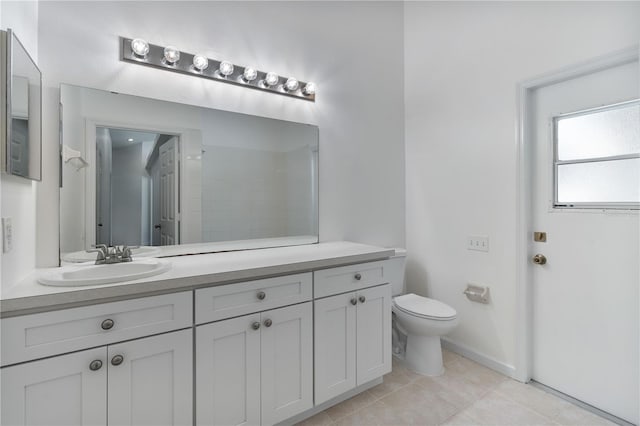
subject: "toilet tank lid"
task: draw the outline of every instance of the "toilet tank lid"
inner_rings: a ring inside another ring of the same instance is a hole
[[[394,248],[395,252],[396,253],[392,256],[390,257],[406,257],[407,253],[407,250],[404,248]]]

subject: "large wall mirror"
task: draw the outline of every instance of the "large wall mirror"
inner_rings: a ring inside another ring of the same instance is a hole
[[[138,246],[133,257],[147,255],[162,256],[315,243],[318,239],[318,130],[315,126],[181,104],[69,85],[61,85],[62,167],[60,247],[62,261],[74,262],[90,260],[93,256],[84,252],[96,244]]]
[[[3,165],[2,169],[10,174],[34,180],[41,181],[41,73],[34,61],[14,33],[9,29],[5,31],[0,31],[1,82],[2,88],[0,97],[2,130],[0,141]]]

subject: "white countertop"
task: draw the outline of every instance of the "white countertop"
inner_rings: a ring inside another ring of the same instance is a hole
[[[349,242],[328,242],[314,244],[183,256],[164,258],[172,263],[172,267],[169,271],[157,276],[131,281],[105,285],[81,287],[51,287],[42,285],[37,282],[39,276],[56,268],[37,269],[27,277],[9,289],[4,289],[0,295],[0,317],[7,317],[153,295],[174,292],[271,276],[289,274],[356,263],[385,259],[395,254],[393,249],[384,248]]]

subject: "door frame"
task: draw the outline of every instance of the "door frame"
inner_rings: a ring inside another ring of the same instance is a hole
[[[531,163],[529,154],[534,142],[530,135],[534,125],[531,121],[531,97],[535,90],[571,79],[614,67],[638,61],[640,57],[640,43],[633,46],[550,72],[518,83],[516,89],[517,124],[516,129],[516,309],[516,358],[514,378],[527,384],[532,378],[533,348],[533,304],[532,281],[528,256],[531,215],[531,206],[530,197],[532,185]]]

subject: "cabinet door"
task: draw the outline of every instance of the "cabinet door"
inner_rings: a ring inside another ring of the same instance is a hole
[[[113,425],[187,425],[193,422],[192,378],[193,374],[192,349],[192,329],[189,329],[108,346],[108,424]]]
[[[99,348],[4,368],[0,371],[1,393],[1,425],[106,425],[107,417],[107,381],[106,348]],[[100,361],[93,364],[94,371],[90,367],[93,361]]]
[[[320,404],[355,387],[356,382],[356,306],[351,302],[355,300],[355,293],[347,293],[314,301],[314,310],[315,344],[314,348],[315,358],[315,405]]]
[[[260,314],[254,314],[196,327],[196,424],[201,425],[260,425],[260,329],[254,329],[254,325],[260,327]]]
[[[271,425],[291,417],[313,407],[313,350],[312,303],[308,302],[262,313],[261,344],[261,408],[263,425]]]
[[[390,372],[392,352],[391,347],[391,284],[384,285],[358,291],[357,320],[357,363],[357,384],[360,385]]]

